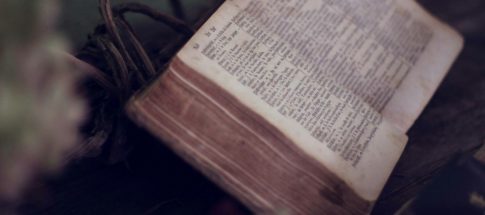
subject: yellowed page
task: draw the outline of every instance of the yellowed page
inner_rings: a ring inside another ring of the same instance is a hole
[[[413,124],[425,107],[447,73],[455,59],[463,47],[463,38],[451,28],[435,19],[426,12],[414,1],[399,1],[401,7],[409,11],[412,11],[412,15],[423,23],[433,33],[432,38],[419,58],[408,74],[402,81],[392,98],[382,111],[382,114],[396,125],[405,133]]]
[[[182,61],[232,94],[244,104],[273,124],[284,133],[308,154],[321,162],[348,184],[363,198],[370,201],[376,200],[389,175],[403,150],[406,142],[406,136],[389,122],[373,107],[347,87],[341,85],[330,75],[316,79],[317,71],[311,69],[313,64],[302,57],[304,48],[295,46],[312,46],[299,40],[292,45],[292,38],[302,38],[297,30],[285,29],[284,17],[293,16],[302,23],[309,22],[308,26],[316,25],[320,22],[339,23],[331,27],[337,32],[346,32],[344,28],[351,25],[353,21],[345,13],[326,1],[316,0],[300,1],[280,1],[232,0],[225,3],[186,45],[178,55]],[[342,35],[328,35],[327,46],[334,46],[341,41]],[[266,25],[252,19],[259,15],[268,15]],[[319,17],[323,9],[329,16]],[[251,14],[245,14],[249,8]]]

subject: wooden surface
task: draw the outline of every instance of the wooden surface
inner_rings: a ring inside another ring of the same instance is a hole
[[[165,148],[161,146],[147,134],[141,138],[135,151],[126,163],[110,166],[97,159],[87,159],[74,163],[58,178],[51,180],[47,183],[39,182],[38,188],[31,192],[26,202],[21,207],[21,214],[249,214],[242,206]],[[459,156],[470,154],[481,146],[485,140],[485,0],[420,0],[430,11],[449,23],[465,36],[465,49],[428,106],[409,133],[409,144],[374,210],[373,214],[390,214],[410,199],[441,171],[444,165]]]

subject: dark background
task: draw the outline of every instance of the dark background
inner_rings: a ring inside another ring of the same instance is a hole
[[[73,162],[63,173],[47,181],[39,181],[29,193],[25,201],[20,207],[21,214],[228,214],[248,214],[247,210],[227,194],[173,154],[146,133],[135,144],[135,149],[125,162],[110,166],[100,158],[87,158]],[[465,48],[424,112],[409,132],[409,144],[391,177],[374,209],[374,214],[391,214],[412,198],[435,177],[440,174],[444,166],[458,157],[473,153],[485,142],[485,0],[420,0],[424,7],[462,33],[465,38]],[[85,40],[85,35],[91,31],[99,20],[95,0],[63,0],[65,8],[62,23],[63,30],[74,43],[74,47],[79,47]],[[191,20],[195,20],[205,10],[210,8],[208,1],[183,1],[185,6],[194,10],[189,15]],[[147,1],[162,11],[167,11],[165,1]]]

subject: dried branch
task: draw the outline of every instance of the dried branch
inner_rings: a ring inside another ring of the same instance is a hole
[[[160,51],[167,47],[160,47],[154,51],[152,59],[148,53],[131,25],[124,17],[127,12],[139,13],[164,24],[171,28],[176,32],[182,34],[184,38],[174,37],[181,44],[193,35],[193,30],[182,21],[159,12],[147,6],[137,3],[127,3],[112,7],[110,0],[99,0],[99,7],[104,23],[96,28],[95,33],[90,36],[90,41],[83,50],[81,56],[91,60],[101,68],[102,72],[95,72],[91,78],[97,84],[86,83],[91,90],[87,91],[96,107],[92,111],[93,118],[89,126],[89,136],[85,143],[88,149],[101,145],[108,150],[109,162],[121,161],[131,148],[127,143],[134,126],[125,116],[123,107],[133,93],[156,76],[158,71],[168,63],[168,57],[164,55],[165,61],[158,64],[153,59],[159,59]],[[172,49],[176,47],[172,42],[166,45]],[[180,14],[182,8],[173,8],[176,12]],[[173,4],[174,7],[178,7],[182,5]]]

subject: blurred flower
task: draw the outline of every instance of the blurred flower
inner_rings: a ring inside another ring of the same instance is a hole
[[[22,191],[36,175],[53,171],[60,167],[78,140],[78,130],[84,116],[84,102],[76,94],[75,85],[79,75],[69,64],[61,53],[66,47],[63,39],[54,33],[54,29],[57,7],[57,0],[1,0],[0,5],[0,200],[11,201],[18,199]]]

